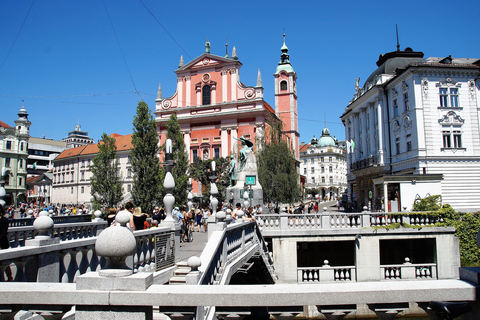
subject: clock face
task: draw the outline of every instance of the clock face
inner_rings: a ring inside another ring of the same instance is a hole
[[[202,78],[203,82],[208,82],[210,79],[210,75],[208,74],[203,74]]]

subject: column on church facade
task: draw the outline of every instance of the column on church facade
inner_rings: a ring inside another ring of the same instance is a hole
[[[377,111],[377,129],[376,127],[378,138],[378,161],[380,165],[384,165],[385,161],[384,160],[383,141],[383,132],[382,109],[382,104],[380,99],[378,99],[376,113]]]
[[[198,87],[197,85],[195,89],[196,95],[196,105],[199,106],[202,104],[202,96],[201,87],[199,84]]]
[[[178,105],[179,107],[183,107],[185,102],[184,103],[182,96],[183,98],[183,78],[182,76],[178,76],[177,79],[177,90],[178,94],[177,97],[178,101]]]
[[[185,77],[186,81],[186,99],[185,106],[190,106],[191,104],[191,92],[190,88],[191,82],[191,76],[189,75]]]
[[[228,155],[229,150],[228,149],[228,128],[221,128],[221,156],[223,157],[227,157]]]
[[[235,148],[237,141],[236,139],[238,138],[238,127],[231,129],[231,151],[232,153],[236,153],[236,149]]]
[[[222,88],[222,102],[227,102],[227,96],[228,98],[227,92],[228,94],[226,87],[227,89],[227,83],[228,69],[223,69],[221,70]]]
[[[211,85],[211,104],[214,105],[216,104],[216,84],[213,83],[209,85]]]
[[[256,123],[255,126],[255,140],[262,140],[264,136],[264,127],[263,123]],[[257,150],[260,150],[261,145],[255,143]]]
[[[188,155],[189,160],[191,163],[190,158],[190,153],[191,135],[191,130],[185,130],[183,131],[182,131],[185,144],[185,148]]]
[[[238,74],[236,69],[232,68],[231,70],[230,68],[231,78],[231,100],[233,101],[237,100],[237,84]]]

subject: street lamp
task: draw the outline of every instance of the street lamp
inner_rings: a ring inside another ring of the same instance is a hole
[[[164,182],[164,188],[167,192],[163,199],[165,207],[166,215],[165,222],[174,222],[172,215],[172,210],[175,202],[175,198],[172,194],[175,187],[175,182],[173,176],[171,172],[175,164],[173,159],[172,144],[171,138],[166,140],[166,145],[165,160],[162,164],[166,167],[167,171]]]
[[[218,202],[218,198],[217,200],[216,196],[218,193],[218,189],[215,182],[216,181],[218,177],[215,172],[216,166],[216,165],[215,161],[211,161],[211,176],[208,177],[211,181],[211,185],[210,192],[211,196],[212,214],[215,218],[216,220],[216,213]]]

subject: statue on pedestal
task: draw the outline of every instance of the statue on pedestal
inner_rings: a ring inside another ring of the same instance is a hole
[[[239,167],[238,172],[241,172],[245,166],[245,165],[247,161],[247,157],[246,152],[250,150],[251,151],[252,151],[254,144],[249,140],[243,137],[239,138],[241,139],[233,138],[239,141],[241,141],[243,148],[238,152],[240,152],[239,159]]]

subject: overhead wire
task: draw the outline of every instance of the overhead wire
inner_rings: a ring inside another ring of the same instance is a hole
[[[128,92],[108,93],[87,94],[79,95],[80,94],[71,95],[18,95],[4,94],[0,94],[0,97],[4,97],[25,98],[55,98],[76,97],[85,97],[115,95],[123,94],[138,93],[135,91],[126,91]]]
[[[107,14],[108,19],[112,28],[114,35],[118,45],[123,59],[128,72],[130,78],[132,83],[135,90],[135,93],[140,97],[142,101],[144,100],[137,89],[131,73],[123,51],[116,32],[112,21],[106,5],[104,0],[102,0],[105,10]]]
[[[10,48],[4,60],[0,66],[0,70],[2,69],[10,54],[13,49],[18,38],[23,28],[28,17],[32,7],[33,7],[34,0],[32,0],[32,2],[27,12],[20,28],[11,47]]]
[[[139,0],[139,1],[152,16],[157,22],[164,30],[177,45],[191,60],[193,59],[190,56],[176,40],[168,31],[163,25],[156,17],[152,12],[145,4],[142,0]]]

